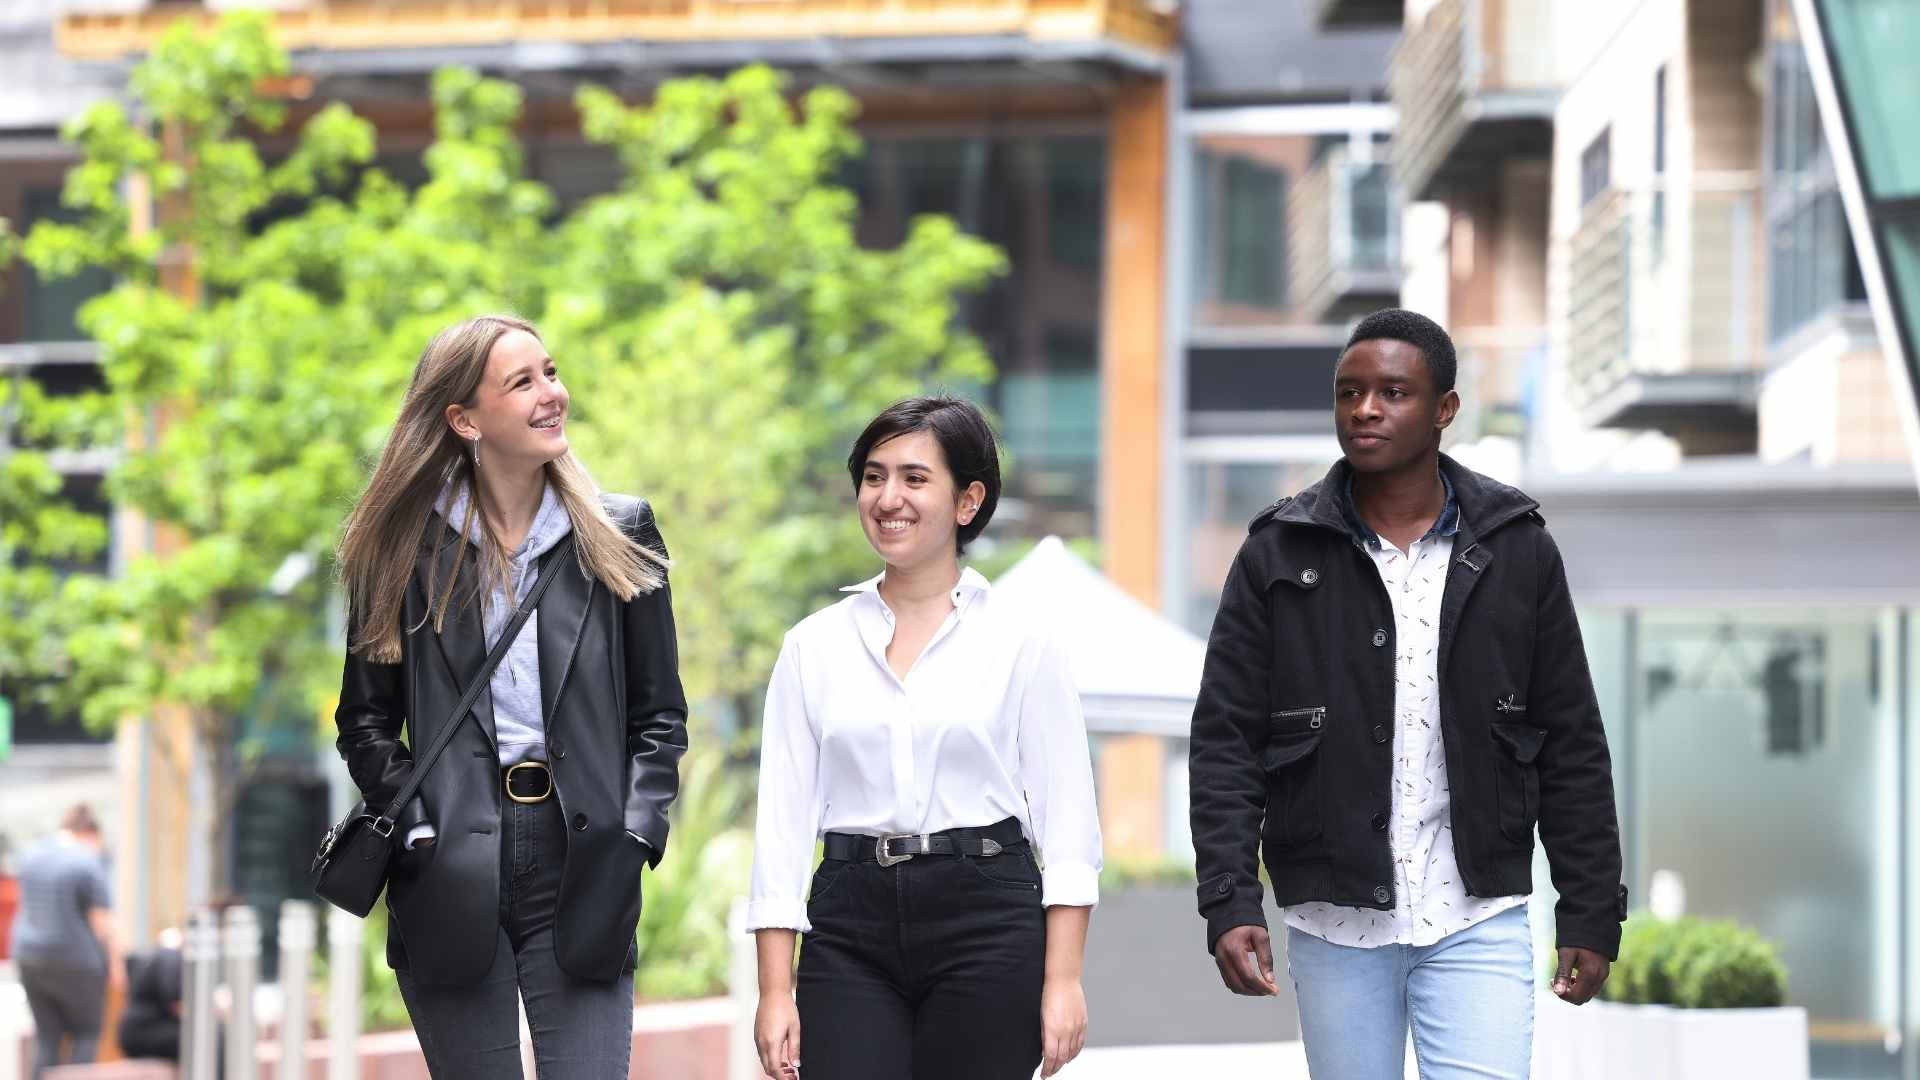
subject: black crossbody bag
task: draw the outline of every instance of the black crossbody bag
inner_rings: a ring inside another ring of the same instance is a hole
[[[416,759],[411,775],[386,810],[376,815],[363,799],[324,835],[308,872],[315,895],[360,918],[368,915],[386,885],[395,844],[392,836],[400,813],[417,792],[426,775],[447,747],[512,643],[550,585],[564,570],[564,559],[575,541],[571,533],[557,548],[547,567],[501,634],[481,668],[425,754]]]

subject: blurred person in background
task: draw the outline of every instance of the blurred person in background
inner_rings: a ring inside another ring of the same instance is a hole
[[[129,1058],[154,1059],[176,1062],[180,1061],[184,986],[184,965],[181,930],[171,927],[161,932],[153,948],[133,951],[127,957],[127,1000],[116,1030],[122,1052]]]
[[[97,1055],[108,989],[125,981],[113,918],[100,824],[88,805],[72,806],[62,819],[58,833],[27,850],[19,860],[20,908],[13,927],[12,944],[15,962],[35,1025],[34,1079],[56,1064],[91,1064]]]
[[[918,398],[895,404],[866,426],[847,459],[860,525],[885,570],[789,630],[771,678],[764,717],[755,856],[747,926],[757,934],[759,1001],[754,1034],[763,1070],[779,1080],[1018,1080],[1054,1074],[1081,1051],[1087,1021],[1081,959],[1103,859],[1088,744],[1078,694],[1063,652],[1033,621],[996,600],[985,578],[957,560],[990,521],[1000,493],[999,453],[991,429],[973,404],[950,398]],[[817,839],[826,855],[808,881]],[[802,935],[795,995],[795,934]]]
[[[1316,1080],[1399,1080],[1410,1028],[1422,1080],[1527,1077],[1530,1065],[1535,977],[1528,909],[1536,821],[1558,893],[1556,994],[1578,1006],[1598,992],[1618,951],[1626,898],[1608,748],[1560,555],[1534,500],[1440,455],[1440,438],[1459,410],[1454,344],[1435,322],[1397,308],[1372,314],[1358,324],[1335,367],[1335,428],[1344,456],[1323,481],[1262,511],[1232,565],[1211,635],[1191,732],[1190,784],[1200,912],[1207,921],[1207,944],[1227,988],[1248,996],[1276,992],[1258,872],[1261,850],[1288,927],[1287,953],[1310,1070]]]
[[[339,750],[369,806],[387,808],[411,774],[414,748],[425,748],[448,722],[460,727],[399,820],[386,896],[391,914],[386,952],[433,1076],[466,1080],[521,1078],[517,1004],[523,998],[541,1080],[606,1080],[628,1075],[642,868],[662,858],[687,733],[663,541],[645,500],[602,494],[569,448],[566,429],[571,400],[556,363],[531,325],[510,316],[481,316],[447,328],[426,345],[370,482],[346,522],[337,562],[350,599],[349,644],[336,720]],[[524,599],[544,575],[557,575],[466,715],[450,716]]]

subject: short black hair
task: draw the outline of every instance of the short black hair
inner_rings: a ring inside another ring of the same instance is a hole
[[[900,400],[872,419],[855,442],[846,464],[857,495],[872,449],[902,435],[931,430],[955,479],[956,490],[962,490],[977,480],[985,489],[985,496],[974,518],[957,529],[956,552],[962,554],[987,526],[995,510],[1001,489],[999,447],[991,427],[979,409],[967,400],[948,396],[928,396]]]
[[[1377,311],[1365,316],[1355,328],[1342,351],[1342,356],[1357,343],[1369,340],[1387,339],[1405,342],[1419,349],[1430,370],[1437,394],[1442,396],[1455,389],[1457,374],[1457,359],[1454,343],[1444,329],[1431,319],[1410,310],[1392,308]]]

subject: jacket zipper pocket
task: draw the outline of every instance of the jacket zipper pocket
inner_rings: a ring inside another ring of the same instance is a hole
[[[1327,709],[1322,706],[1279,711],[1270,713],[1270,719],[1283,720],[1309,718],[1308,728],[1315,730],[1320,729],[1323,725]]]
[[[1498,712],[1513,714],[1523,714],[1527,712],[1528,706],[1515,703],[1516,694],[1510,694],[1496,701],[1496,708]]]

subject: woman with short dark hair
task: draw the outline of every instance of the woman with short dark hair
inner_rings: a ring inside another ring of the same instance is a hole
[[[1079,1052],[1087,1023],[1080,960],[1102,858],[1085,725],[1063,654],[1033,623],[994,598],[985,578],[957,561],[991,519],[1000,491],[998,448],[986,419],[963,399],[932,397],[901,401],[868,424],[847,460],[862,528],[885,570],[788,632],[767,694],[749,928],[757,933],[761,994],[755,1040],[767,1075],[797,1080],[805,1030],[807,1080],[1029,1080],[1037,1066],[1049,1077]],[[824,839],[825,858],[808,880],[816,841]],[[795,993],[795,934],[804,934]]]

